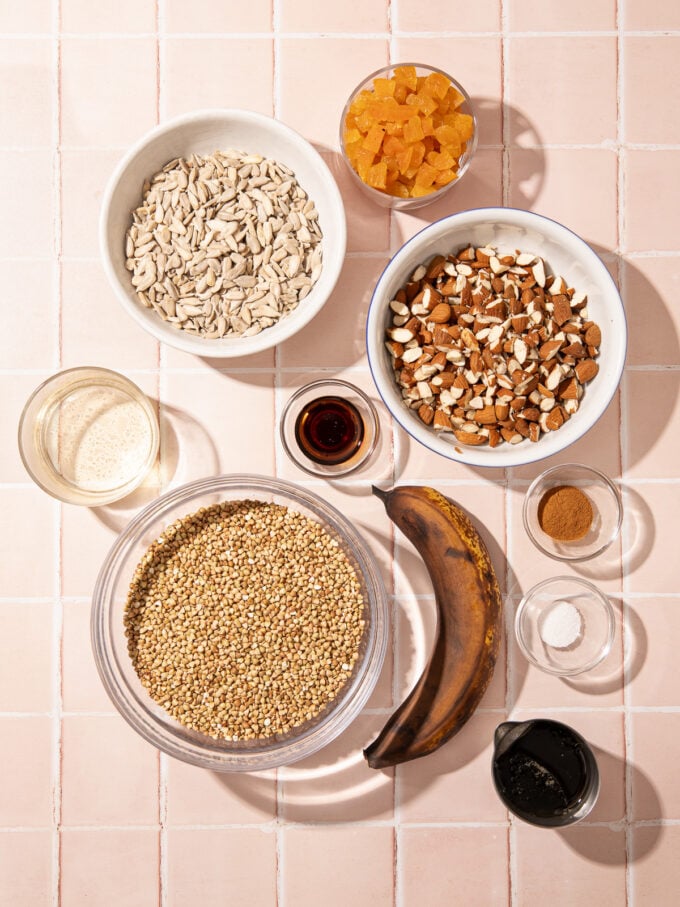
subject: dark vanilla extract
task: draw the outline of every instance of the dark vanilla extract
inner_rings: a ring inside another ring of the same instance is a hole
[[[579,740],[566,729],[549,721],[537,720],[530,722],[526,732],[519,737],[495,760],[494,771],[499,790],[513,810],[523,817],[540,821],[568,815],[578,810],[587,792],[589,772],[586,756]]]
[[[297,417],[295,425],[295,438],[302,452],[310,459],[319,464],[328,465],[337,465],[345,462],[355,455],[360,448],[364,437],[364,424],[358,409],[348,401],[338,396],[324,396],[311,401],[305,405]]]

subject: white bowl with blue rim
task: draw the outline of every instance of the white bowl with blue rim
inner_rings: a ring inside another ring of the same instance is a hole
[[[625,361],[627,333],[624,309],[618,290],[605,264],[583,239],[563,225],[546,217],[520,209],[490,207],[470,210],[448,216],[427,226],[405,243],[386,266],[374,290],[368,313],[366,332],[367,352],[373,379],[384,403],[398,424],[414,440],[444,457],[474,466],[509,467],[531,463],[558,453],[579,439],[597,422],[608,406],[618,387]],[[545,432],[536,443],[526,439],[518,444],[503,443],[495,447],[461,445],[451,432],[439,432],[422,422],[416,411],[408,408],[403,400],[386,346],[386,330],[393,322],[389,303],[419,265],[428,263],[435,255],[455,253],[470,245],[477,247],[492,246],[501,254],[532,253],[544,259],[548,272],[561,275],[567,284],[588,296],[588,318],[601,326],[602,340],[598,357],[599,373],[585,387],[578,411],[557,431]]]

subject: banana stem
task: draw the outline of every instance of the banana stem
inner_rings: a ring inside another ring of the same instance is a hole
[[[383,490],[374,485],[372,487],[372,493],[380,499],[384,503],[386,503],[388,496],[389,492]]]

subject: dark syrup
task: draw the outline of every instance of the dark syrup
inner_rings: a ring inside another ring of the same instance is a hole
[[[512,810],[530,819],[543,820],[566,816],[577,811],[587,793],[589,782],[589,766],[582,744],[568,729],[549,721],[537,720],[494,761],[494,772],[499,791]]]
[[[334,396],[325,396],[311,401],[305,405],[297,417],[295,425],[295,438],[302,452],[310,459],[317,463],[325,465],[337,465],[348,461],[360,449],[364,436],[364,424],[358,409],[350,402],[342,398]]]

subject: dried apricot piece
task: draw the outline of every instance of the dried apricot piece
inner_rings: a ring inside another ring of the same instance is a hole
[[[424,136],[421,119],[415,115],[409,119],[404,125],[404,138],[406,142],[411,143],[422,140]]]
[[[385,133],[384,127],[374,123],[369,130],[363,142],[363,147],[368,150],[376,154],[380,149]]]
[[[418,83],[418,79],[415,66],[407,65],[397,66],[394,71],[394,77],[397,83],[404,84],[409,90],[414,91],[417,89]]]
[[[381,97],[394,97],[396,83],[394,79],[386,78],[378,78],[373,79],[373,85],[376,96]]]
[[[385,189],[387,173],[387,167],[384,162],[380,162],[372,165],[368,170],[365,182],[374,188],[381,189]]]

